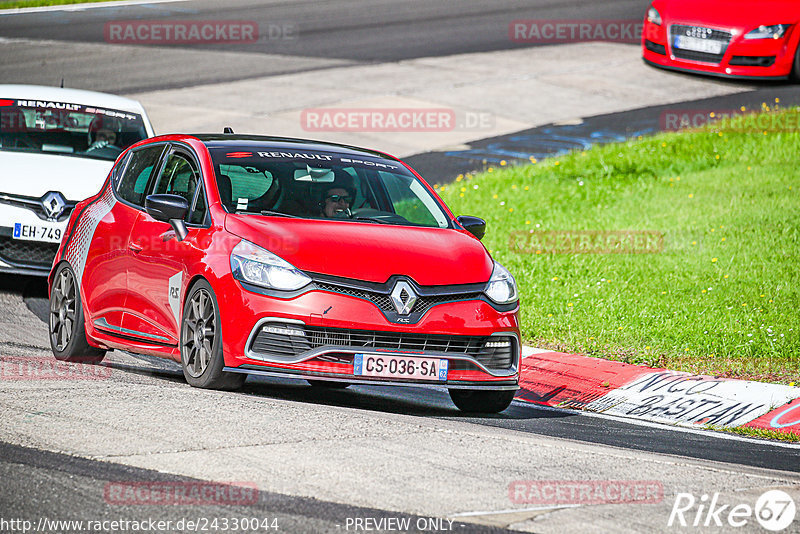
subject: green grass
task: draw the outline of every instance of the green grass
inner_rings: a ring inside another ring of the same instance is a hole
[[[521,293],[520,321],[524,340],[534,345],[635,363],[714,375],[787,383],[799,381],[800,366],[800,133],[722,133],[709,130],[664,134],[620,144],[607,145],[526,166],[491,168],[438,189],[455,213],[486,217],[488,232],[483,241],[494,257],[515,274]],[[509,247],[512,231],[643,230],[663,233],[663,250],[648,254],[610,254],[540,253]]]
[[[89,3],[113,1],[114,0],[12,0],[8,1],[4,0],[0,0],[0,9],[10,9],[34,7],[38,7],[58,5],[63,5],[83,3]]]
[[[793,432],[783,432],[758,428],[746,427],[725,428],[717,427],[708,427],[712,430],[723,431],[748,437],[781,441],[796,442],[800,441],[800,434]]]

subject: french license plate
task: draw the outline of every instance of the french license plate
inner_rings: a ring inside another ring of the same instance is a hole
[[[354,358],[354,375],[378,377],[438,381],[447,381],[448,359],[408,357],[395,355],[373,354],[356,354]]]
[[[676,48],[718,55],[722,53],[724,43],[720,41],[706,39],[702,39],[686,36],[675,36],[673,44],[674,48]]]
[[[57,226],[44,224],[30,224],[14,223],[13,238],[19,240],[55,243],[60,243],[62,239],[63,229],[61,226]]]

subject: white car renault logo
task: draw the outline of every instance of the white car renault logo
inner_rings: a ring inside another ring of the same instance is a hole
[[[404,281],[400,281],[395,284],[391,294],[392,302],[398,314],[403,315],[408,315],[413,308],[418,298],[417,294],[409,283]]]
[[[63,196],[57,192],[49,192],[40,200],[46,216],[50,219],[57,219],[62,213],[66,205],[66,202]]]

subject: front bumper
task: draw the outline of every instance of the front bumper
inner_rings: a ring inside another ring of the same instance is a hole
[[[399,324],[389,321],[375,303],[355,296],[314,289],[287,300],[246,291],[235,281],[228,295],[241,295],[242,302],[220,301],[226,371],[317,380],[333,380],[366,384],[437,386],[450,388],[517,389],[521,354],[517,310],[499,311],[483,300],[468,300],[431,305],[416,324]],[[354,375],[355,354],[363,354],[445,359],[449,362],[446,380],[436,381]],[[235,320],[227,320],[235,310],[239,310]],[[246,318],[242,310],[248,310]]]
[[[0,226],[0,272],[39,276],[48,276],[60,244],[46,242],[19,240],[13,238],[13,227]]]
[[[758,80],[774,80],[787,79],[791,74],[797,50],[798,30],[794,27],[781,39],[746,40],[736,30],[713,30],[721,36],[728,35],[728,41],[722,53],[717,55],[681,50],[673,47],[673,38],[677,27],[690,27],[685,24],[673,23],[657,26],[645,20],[642,47],[643,58],[648,64],[672,70],[699,73],[728,78],[744,78]]]

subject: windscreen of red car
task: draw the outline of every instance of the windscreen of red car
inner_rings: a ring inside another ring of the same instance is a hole
[[[143,119],[140,115],[124,111],[60,102],[0,98],[0,150],[65,155],[113,161],[127,147],[147,137]]]
[[[252,145],[241,148],[211,148],[210,152],[214,165],[222,203],[230,213],[294,217],[445,228],[449,227],[449,219],[437,200],[420,181],[398,161],[371,156],[356,156],[318,151],[266,148],[254,149]]]

